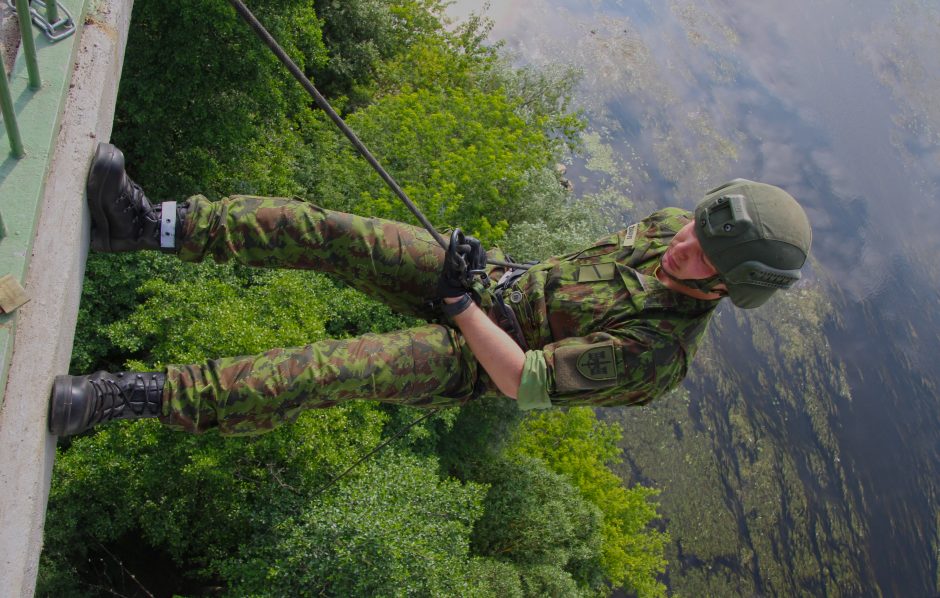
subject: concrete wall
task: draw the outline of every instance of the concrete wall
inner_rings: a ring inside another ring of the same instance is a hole
[[[0,417],[0,596],[27,597],[34,595],[45,513],[55,451],[55,439],[45,430],[49,390],[54,376],[67,371],[73,340],[88,243],[88,215],[84,203],[84,183],[87,166],[98,140],[109,140],[131,14],[133,0],[87,0],[84,6],[77,0],[79,11],[66,4],[76,14],[86,11],[84,18],[77,17],[79,41],[72,52],[74,68],[66,91],[52,148],[47,148],[45,185],[41,192],[38,228],[32,243],[24,286],[32,301],[15,311],[16,331]],[[13,199],[6,190],[0,194],[0,207]],[[35,149],[29,153],[34,157],[44,152]]]

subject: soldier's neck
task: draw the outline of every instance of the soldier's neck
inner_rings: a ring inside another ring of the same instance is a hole
[[[724,296],[716,292],[704,292],[694,288],[687,286],[668,276],[663,271],[661,266],[657,266],[655,273],[656,278],[668,288],[673,291],[700,300],[718,300]]]

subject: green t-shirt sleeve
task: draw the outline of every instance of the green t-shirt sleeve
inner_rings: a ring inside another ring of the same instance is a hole
[[[548,370],[546,361],[542,351],[538,350],[530,350],[525,353],[525,360],[517,398],[518,408],[522,410],[543,409],[551,407],[551,402],[549,396]]]

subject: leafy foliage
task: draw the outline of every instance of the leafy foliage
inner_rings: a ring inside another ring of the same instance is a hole
[[[445,34],[442,24],[443,3],[439,0],[316,0],[315,8],[323,23],[322,33],[330,58],[326,64],[313,70],[321,92],[335,98],[349,98],[344,107],[349,110],[369,103],[378,91],[377,76],[386,64],[397,59],[415,45],[424,41],[441,39]]]
[[[138,288],[147,281],[159,276],[166,280],[172,280],[184,277],[192,269],[173,258],[154,253],[114,254],[98,254],[92,253],[88,256],[76,331],[76,338],[71,359],[70,372],[80,374],[93,369],[114,369],[122,367],[127,359],[126,354],[108,339],[105,330],[110,323],[125,317],[132,311],[139,300]]]
[[[593,590],[603,582],[594,564],[601,540],[601,513],[561,476],[550,471],[542,461],[530,458],[503,459],[484,463],[476,476],[492,485],[486,500],[484,514],[474,530],[474,548],[477,553],[518,565],[519,574],[527,595],[557,595],[560,588]],[[559,595],[573,595],[566,592]]]
[[[349,296],[359,300],[362,296],[345,287],[339,287],[322,274],[292,271],[257,272],[252,275],[250,281],[206,277],[174,283],[158,278],[143,283],[138,290],[146,299],[131,315],[108,326],[105,331],[115,345],[133,354],[145,349],[153,364],[190,363],[209,357],[259,353],[278,346],[289,347],[304,345],[325,337],[326,326],[347,329],[349,321],[368,322],[371,329],[392,329],[407,326],[408,319],[393,314],[385,307],[374,302],[348,303]],[[336,309],[343,309],[337,321],[332,321]]]
[[[308,496],[379,439],[385,419],[368,403],[354,403],[341,408],[304,413],[294,424],[255,438],[222,438],[216,434],[197,436],[170,432],[151,421],[112,424],[91,435],[75,439],[69,448],[58,455],[45,532],[45,547],[37,594],[42,595],[92,595],[132,574],[147,587],[158,588],[174,580],[179,584],[212,584],[220,561],[251,538],[269,537],[271,526],[296,509],[301,497]]]
[[[230,595],[294,595],[377,596],[410,595],[472,595],[468,538],[474,522],[482,512],[482,499],[486,492],[483,486],[439,479],[434,465],[412,456],[387,453],[363,469],[359,476],[318,500],[300,505],[297,511],[275,524],[267,535],[251,537],[238,555],[227,560],[221,568],[223,576],[231,580]]]
[[[294,163],[306,156],[298,126],[314,119],[303,91],[224,0],[202,0],[198,2],[142,2],[135,4],[133,34],[127,49],[116,118],[115,139],[128,156],[131,173],[153,196],[172,199],[198,189],[211,196],[226,193],[287,194],[300,191],[293,179]],[[312,1],[258,0],[251,8],[303,70],[325,65],[328,56]]]
[[[501,241],[512,219],[529,205],[529,182],[534,173],[547,170],[556,155],[584,127],[581,119],[567,111],[567,95],[574,81],[559,76],[539,76],[533,71],[515,71],[499,60],[493,48],[482,45],[488,23],[477,18],[454,29],[418,37],[402,52],[386,63],[378,76],[376,100],[348,118],[348,123],[436,226],[458,225],[490,244]],[[338,210],[366,212],[380,217],[407,220],[412,216],[344,139],[319,139],[327,145],[301,177],[313,196],[324,205]]]
[[[522,413],[511,399],[499,397],[485,397],[461,407],[453,424],[446,434],[442,434],[434,451],[439,456],[443,473],[463,479],[475,479],[479,469],[484,463],[500,459],[511,442],[516,429],[523,418]]]
[[[614,426],[597,421],[593,411],[583,406],[564,412],[554,411],[540,414],[527,419],[521,428],[516,450],[544,461],[549,468],[565,476],[603,514],[601,555],[600,562],[607,577],[615,586],[623,585],[640,596],[665,596],[665,587],[655,579],[666,570],[662,552],[669,536],[647,527],[657,516],[656,506],[648,501],[658,492],[642,486],[625,489],[621,481],[607,466],[619,462],[620,429]]]
[[[513,207],[522,201],[527,172],[550,161],[550,146],[542,132],[524,127],[524,121],[513,113],[510,99],[501,94],[454,90],[443,92],[409,90],[385,98],[352,116],[350,122],[409,195],[436,224],[458,223],[488,243],[496,242],[505,233]],[[327,166],[328,174],[322,180],[331,183],[334,200],[330,204],[346,211],[367,207],[372,214],[405,221],[411,216],[402,204],[351,150],[344,150]],[[349,182],[349,187],[337,187],[334,182]]]
[[[524,193],[528,200],[520,206],[501,245],[510,254],[518,260],[538,260],[548,256],[564,254],[586,245],[611,231],[622,227],[624,210],[629,207],[629,201],[615,193],[607,192],[584,196],[575,201],[560,186],[554,173],[546,169],[529,173]]]

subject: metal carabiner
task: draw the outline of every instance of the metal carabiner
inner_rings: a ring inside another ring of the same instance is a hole
[[[39,12],[34,6],[40,9],[46,9],[46,3],[42,0],[31,0],[29,10],[32,22],[44,32],[48,39],[52,42],[57,42],[71,35],[75,32],[75,25],[71,15],[65,6],[57,5],[57,9],[61,10],[65,16],[52,23],[50,23],[46,16]],[[15,0],[7,0],[9,6],[16,14]]]

